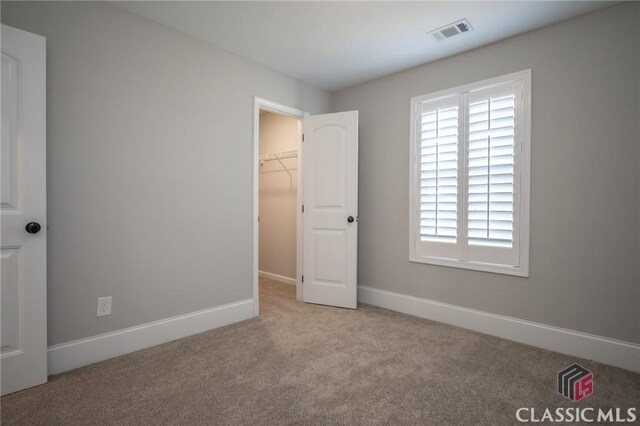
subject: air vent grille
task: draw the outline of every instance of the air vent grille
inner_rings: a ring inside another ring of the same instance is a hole
[[[461,20],[437,29],[429,33],[435,40],[440,41],[453,37],[460,34],[468,32],[474,30],[470,24],[465,18]]]
[[[456,26],[459,30],[461,32],[465,32],[469,31],[469,26],[463,22],[456,24]]]

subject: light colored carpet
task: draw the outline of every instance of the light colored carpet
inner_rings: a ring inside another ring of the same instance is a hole
[[[365,305],[354,311],[300,303],[294,300],[294,286],[261,280],[261,317],[106,361],[52,377],[48,384],[2,397],[2,424],[57,425],[168,425],[241,424],[264,425],[291,424],[515,424],[515,409],[521,407],[636,407],[640,400],[640,375],[481,334]],[[556,394],[556,372],[577,361],[594,373],[595,393],[576,404]]]

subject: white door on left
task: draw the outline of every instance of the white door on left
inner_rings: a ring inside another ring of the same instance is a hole
[[[1,25],[1,124],[0,185],[1,259],[0,268],[1,280],[0,309],[1,337],[0,358],[1,394],[6,394],[47,382],[46,261],[46,189],[45,38],[14,28]]]

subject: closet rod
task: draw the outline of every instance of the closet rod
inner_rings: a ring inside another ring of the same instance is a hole
[[[288,151],[284,151],[273,153],[267,154],[263,154],[259,156],[260,161],[267,161],[280,160],[288,158],[293,158],[297,157],[297,150],[290,150]]]
[[[290,171],[282,161],[284,159],[297,157],[297,150],[291,150],[289,151],[285,151],[268,154],[264,154],[259,156],[260,161],[260,165],[263,166],[265,161],[270,161],[277,160],[283,168],[288,174],[290,178],[290,185],[292,185],[292,181],[293,177]]]

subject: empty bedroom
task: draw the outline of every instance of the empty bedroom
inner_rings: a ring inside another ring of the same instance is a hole
[[[640,1],[4,1],[0,2],[1,38],[0,263],[0,424],[5,425],[415,425],[614,424],[640,421]]]

